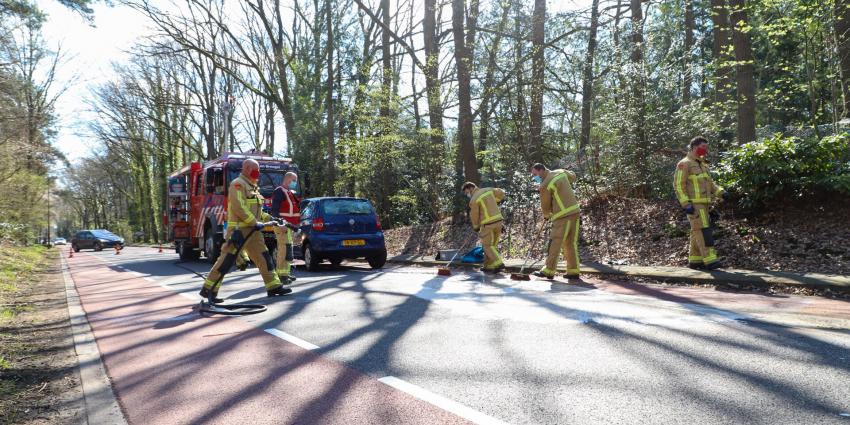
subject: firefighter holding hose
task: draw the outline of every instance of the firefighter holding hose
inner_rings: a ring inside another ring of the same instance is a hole
[[[260,175],[258,162],[249,158],[243,162],[240,176],[231,182],[228,193],[227,228],[221,254],[205,280],[200,295],[217,303],[222,302],[217,296],[223,275],[229,271],[236,261],[239,246],[247,253],[250,259],[258,268],[262,277],[269,297],[281,296],[291,293],[291,289],[282,287],[281,281],[274,272],[274,262],[265,245],[261,231],[267,225],[276,225],[276,223],[266,223],[260,220],[271,220],[270,215],[262,211],[263,199],[256,184]]]

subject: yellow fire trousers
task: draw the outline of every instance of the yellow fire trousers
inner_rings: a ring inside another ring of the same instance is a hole
[[[579,238],[579,214],[574,214],[558,219],[552,222],[552,226],[547,258],[544,269],[540,270],[545,274],[552,276],[557,273],[557,266],[558,258],[562,251],[567,265],[567,275],[577,275],[580,273],[578,244]]]
[[[709,215],[709,204],[693,204],[696,213],[687,215],[691,229],[690,236],[689,263],[693,265],[709,265],[717,261],[717,257],[713,235],[713,230],[710,224]]]
[[[265,289],[270,290],[281,286],[281,282],[271,268],[273,261],[264,242],[261,231],[255,231],[244,243],[242,250],[258,268],[265,284]],[[214,294],[217,294],[221,284],[220,280],[223,274],[228,273],[236,262],[236,257],[237,247],[231,240],[233,229],[228,229],[226,236],[226,241],[222,246],[221,252],[217,260],[210,271],[204,283],[204,287],[209,290]],[[250,233],[251,229],[240,229],[243,235]]]
[[[292,230],[284,226],[277,226],[274,230],[277,244],[276,257],[276,272],[278,276],[289,276],[291,272],[291,265],[293,258],[293,253],[291,252],[293,243]]]
[[[484,265],[484,269],[493,269],[503,265],[503,261],[497,246],[502,234],[503,223],[501,221],[481,226],[478,233],[485,256]]]

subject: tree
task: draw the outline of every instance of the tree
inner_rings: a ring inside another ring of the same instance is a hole
[[[464,25],[465,9],[465,0],[452,0],[452,31],[454,36],[455,58],[456,71],[457,75],[459,109],[458,124],[458,141],[466,180],[478,184],[481,180],[475,155],[475,149],[473,139],[473,129],[470,87],[470,70],[471,56],[466,45]]]
[[[756,137],[756,108],[754,66],[754,58],[748,33],[751,28],[747,19],[747,6],[745,0],[729,0],[729,5],[732,10],[731,14],[732,34],[736,62],[738,113],[738,143],[742,144],[755,141]]]
[[[545,43],[546,0],[535,0],[532,18],[532,75],[531,79],[530,144],[532,162],[542,162],[542,151],[543,103]]]

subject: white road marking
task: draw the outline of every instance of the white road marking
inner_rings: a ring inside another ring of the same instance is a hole
[[[279,330],[274,328],[264,329],[268,333],[300,347],[309,350],[315,350],[319,348],[318,346],[303,340],[292,335]]]
[[[492,425],[490,424],[506,425],[507,423],[472,409],[466,406],[400,379],[392,376],[381,377],[378,381],[409,394],[417,398],[470,421],[477,424],[481,424]]]

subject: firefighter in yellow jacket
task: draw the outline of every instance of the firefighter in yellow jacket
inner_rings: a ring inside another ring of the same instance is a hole
[[[505,192],[498,188],[478,188],[473,182],[467,182],[462,186],[462,190],[469,200],[470,220],[473,228],[479,235],[485,256],[484,265],[481,270],[486,273],[497,273],[505,267],[497,246],[501,236],[503,225],[503,219],[498,204],[505,198]]]
[[[215,302],[222,302],[217,297],[223,275],[227,273],[235,263],[237,249],[241,244],[251,260],[258,268],[263,278],[268,297],[285,295],[293,291],[291,289],[282,287],[280,280],[274,272],[274,262],[265,245],[261,231],[267,225],[273,225],[259,220],[271,220],[270,215],[262,211],[263,199],[256,184],[259,177],[259,165],[253,158],[243,161],[241,175],[232,181],[228,191],[227,228],[221,254],[206,278],[200,295]]]
[[[566,278],[570,279],[579,277],[580,273],[578,248],[580,208],[573,190],[572,185],[576,180],[576,176],[573,172],[561,169],[555,170],[548,170],[543,164],[537,163],[531,169],[533,180],[539,184],[542,211],[545,219],[550,220],[552,227],[545,267],[533,275],[550,279],[554,278],[557,271],[558,258],[562,250],[567,264]]]
[[[705,158],[708,152],[708,142],[704,137],[698,136],[691,140],[689,153],[677,164],[674,180],[674,186],[677,199],[687,215],[691,227],[689,257],[689,267],[697,269],[703,268],[711,270],[721,267],[715,248],[713,233],[709,217],[709,210],[712,200],[718,197],[728,199],[729,195],[725,190],[714,183],[709,173],[709,168]]]

